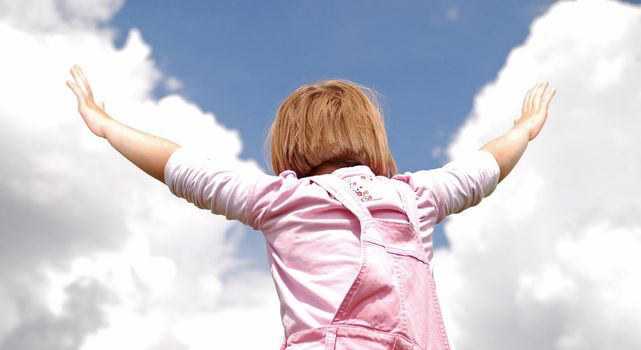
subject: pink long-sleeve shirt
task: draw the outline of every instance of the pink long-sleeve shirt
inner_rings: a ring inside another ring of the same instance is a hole
[[[187,200],[198,207],[243,223],[263,232],[266,242],[271,272],[281,304],[281,314],[285,328],[294,332],[329,324],[359,269],[361,258],[359,235],[359,221],[330,194],[308,178],[298,179],[294,172],[286,171],[277,176],[268,175],[258,172],[240,172],[220,169],[214,160],[203,158],[181,147],[172,154],[165,168],[165,181],[172,193]],[[485,151],[478,151],[470,156],[437,169],[396,175],[392,179],[374,175],[366,165],[339,169],[333,172],[363,202],[374,218],[396,221],[409,221],[398,194],[388,182],[400,181],[408,184],[416,195],[419,216],[420,238],[429,260],[433,256],[432,237],[434,226],[450,214],[459,212],[478,203],[495,189],[499,176],[499,168],[493,156]]]

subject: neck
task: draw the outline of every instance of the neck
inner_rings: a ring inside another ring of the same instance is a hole
[[[312,170],[309,174],[309,176],[311,176],[329,174],[338,169],[342,167],[341,166],[334,164],[321,164]]]
[[[352,161],[327,161],[320,164],[311,170],[307,176],[322,175],[331,173],[338,169],[345,167],[350,167],[358,165],[361,165],[361,163]]]

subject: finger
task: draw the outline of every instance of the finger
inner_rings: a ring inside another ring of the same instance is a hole
[[[530,111],[534,111],[535,107],[535,97],[539,88],[540,84],[541,83],[537,83],[532,89],[531,97],[529,101],[529,105],[528,107]]]
[[[73,66],[70,70],[70,72],[74,80],[73,86],[76,87],[74,91],[78,91],[84,96],[86,96],[86,91],[84,91],[83,86],[81,83],[81,78],[78,73],[76,69],[76,66]]]
[[[532,88],[528,90],[524,99],[522,109],[522,114],[526,114],[530,107],[530,102],[533,88],[532,90]]]
[[[82,90],[73,82],[67,79],[66,84],[74,93],[78,98],[80,98],[84,97],[84,94]]]
[[[546,111],[548,110],[551,102],[556,93],[556,89],[552,89],[552,90],[548,92],[548,93],[544,98],[542,103],[544,104]]]
[[[66,84],[76,95],[78,94],[77,87],[72,81],[68,80],[67,79]]]
[[[73,91],[77,98],[77,101],[79,108],[86,105],[86,99],[83,91],[73,82],[69,80],[67,82],[66,80],[66,85]]]
[[[84,95],[90,99],[93,99],[93,94],[91,91],[91,87],[90,87],[84,74],[78,65],[74,65],[71,69],[71,75],[73,75],[73,79],[75,80],[77,86],[83,91]]]
[[[530,88],[529,92],[527,108],[527,109],[530,114],[533,110],[534,104],[534,99],[537,92],[538,86],[538,84],[537,84]]]
[[[76,73],[77,78],[79,79],[75,82],[82,87],[86,94],[90,99],[93,99],[93,96],[91,88],[82,70],[79,65],[74,65],[73,69]]]
[[[538,84],[536,93],[534,97],[533,105],[536,110],[539,110],[541,106],[541,102],[543,97],[545,94],[548,84],[547,82],[543,82],[545,83],[540,83]]]

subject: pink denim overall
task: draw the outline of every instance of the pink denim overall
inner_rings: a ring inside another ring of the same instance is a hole
[[[350,349],[389,350],[449,350],[450,348],[436,294],[432,271],[426,255],[418,237],[418,216],[414,194],[406,184],[396,180],[389,180],[399,194],[410,223],[386,221],[373,218],[368,210],[344,184],[341,180],[331,174],[310,178],[322,187],[359,219],[361,230],[360,235],[362,262],[355,280],[346,294],[331,323],[323,327],[309,329],[292,334],[286,329],[286,340],[281,349],[345,350]]]

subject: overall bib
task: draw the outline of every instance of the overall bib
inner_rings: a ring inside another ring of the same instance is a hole
[[[436,294],[432,271],[418,236],[418,217],[415,198],[409,186],[399,181],[390,181],[400,196],[410,223],[386,221],[373,218],[369,211],[345,185],[342,180],[330,175],[313,177],[312,181],[321,186],[347,208],[360,221],[361,265],[355,280],[346,294],[331,323],[323,327],[305,330],[292,334],[285,329],[287,337],[281,349],[345,350],[350,349],[385,350],[450,350]]]

